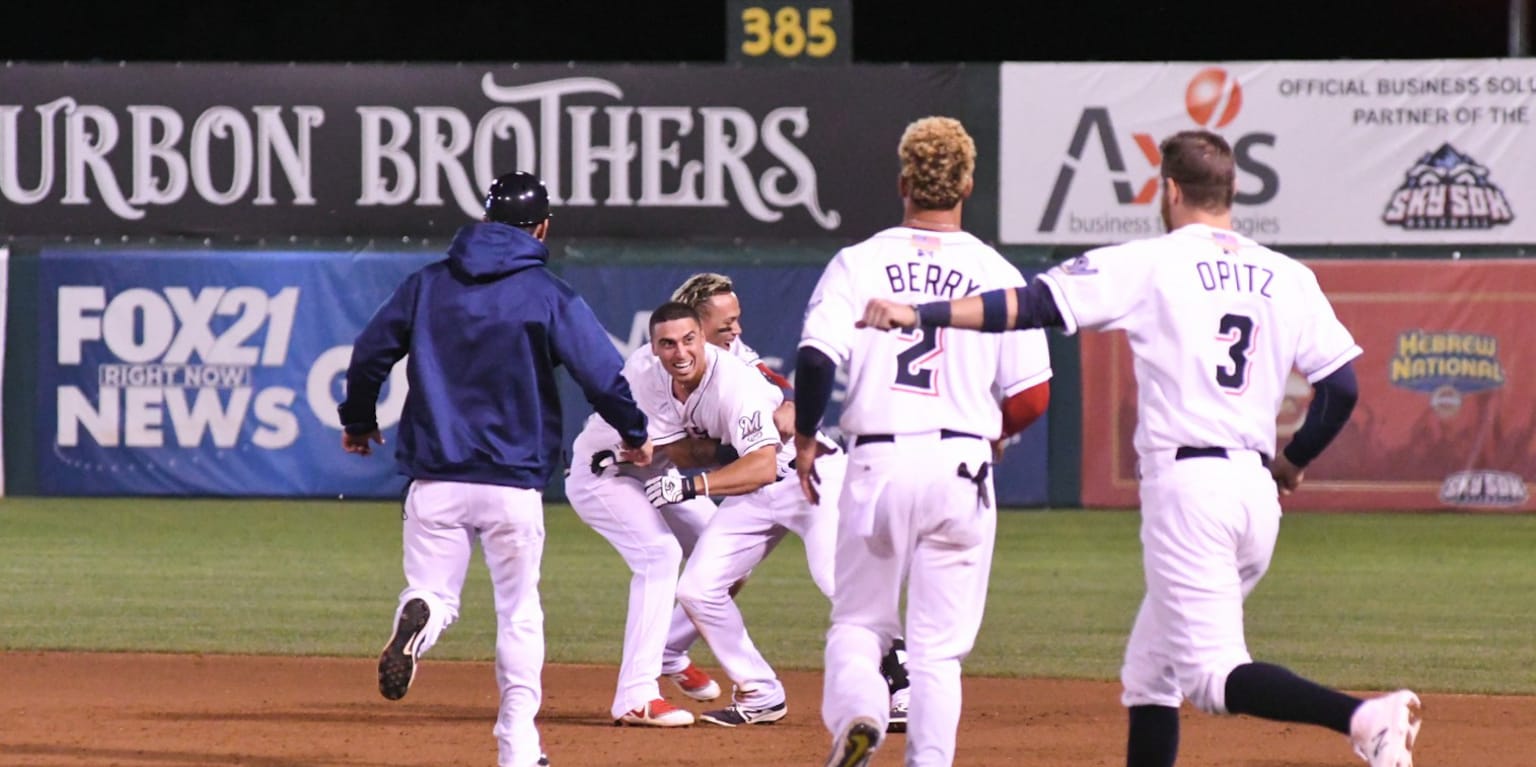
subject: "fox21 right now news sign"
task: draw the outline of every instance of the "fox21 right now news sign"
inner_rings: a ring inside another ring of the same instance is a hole
[[[1010,244],[1098,244],[1159,234],[1158,191],[1159,141],[1180,130],[1207,129],[1223,135],[1233,146],[1237,164],[1236,227],[1260,241],[1283,245],[1536,243],[1536,127],[1536,59],[1469,60],[1110,64],[1004,64],[1001,72],[999,238]]]

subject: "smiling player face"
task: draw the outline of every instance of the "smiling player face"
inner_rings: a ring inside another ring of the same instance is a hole
[[[706,364],[704,357],[705,335],[697,322],[690,317],[658,323],[652,330],[652,349],[670,376],[678,383],[690,388],[702,379]]]
[[[728,350],[732,342],[740,335],[742,330],[740,325],[741,309],[737,296],[733,293],[725,293],[712,296],[703,303],[696,307],[700,314],[706,342]]]

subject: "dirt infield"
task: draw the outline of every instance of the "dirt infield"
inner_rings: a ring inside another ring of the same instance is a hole
[[[491,734],[496,700],[491,668],[487,663],[425,662],[408,698],[395,704],[381,699],[376,690],[374,663],[366,660],[223,656],[35,653],[0,653],[0,765],[23,767],[180,767],[238,765],[253,767],[493,767],[496,753]],[[730,730],[702,724],[686,730],[615,729],[606,715],[616,671],[606,667],[552,666],[545,669],[545,702],[539,726],[555,767],[602,765],[821,765],[828,743],[819,718],[819,673],[787,674],[791,715],[778,724]],[[968,678],[958,764],[992,767],[1113,766],[1123,764],[1123,713],[1117,704],[1117,686],[1109,683]],[[1427,695],[1425,724],[1415,762],[1421,767],[1536,763],[1536,698]],[[1304,767],[1359,764],[1342,738],[1316,729],[1237,718],[1215,718],[1185,709],[1181,767]],[[903,736],[893,736],[874,760],[874,765],[899,765]]]

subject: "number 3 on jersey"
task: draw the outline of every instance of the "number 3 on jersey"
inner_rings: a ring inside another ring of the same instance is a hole
[[[898,390],[938,397],[938,372],[928,365],[943,353],[943,328],[910,328],[900,332],[899,337],[907,346],[897,354],[897,370],[892,388]]]
[[[1251,366],[1252,344],[1255,329],[1253,319],[1249,316],[1230,313],[1222,316],[1216,340],[1230,344],[1228,350],[1232,366],[1221,365],[1216,368],[1216,382],[1233,394],[1240,394],[1245,391]]]

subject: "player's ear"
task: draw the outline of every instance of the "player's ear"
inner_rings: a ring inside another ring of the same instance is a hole
[[[961,192],[961,200],[968,199],[971,195],[974,189],[974,176],[968,176],[963,185]]]
[[[1180,204],[1182,200],[1182,191],[1176,181],[1170,177],[1163,177],[1163,192],[1169,204],[1174,205]]]

